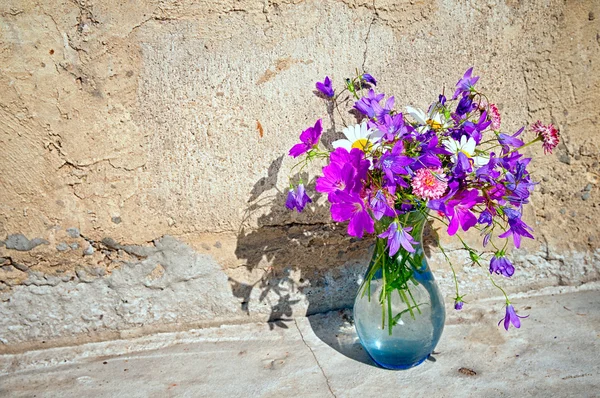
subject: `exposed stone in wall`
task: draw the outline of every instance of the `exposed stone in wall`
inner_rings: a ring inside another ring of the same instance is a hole
[[[331,142],[351,116],[329,116],[325,104],[311,93],[315,81],[329,74],[336,83],[363,67],[378,78],[382,90],[396,95],[397,103],[424,107],[444,86],[448,91],[467,67],[474,64],[482,85],[500,106],[505,131],[516,131],[522,123],[543,119],[558,124],[564,141],[552,156],[532,150],[539,187],[534,194],[528,216],[538,238],[513,254],[519,270],[507,288],[513,292],[557,284],[572,285],[598,279],[600,238],[596,220],[600,218],[600,140],[597,130],[600,89],[600,21],[597,1],[506,2],[412,1],[237,1],[233,2],[155,1],[34,1],[6,0],[0,6],[0,241],[0,310],[4,350],[32,341],[93,338],[122,331],[181,327],[208,322],[239,322],[249,319],[279,319],[351,304],[357,280],[368,257],[370,241],[354,242],[344,235],[343,227],[330,225],[325,199],[317,197],[304,214],[289,213],[283,205],[292,160],[284,156],[302,129],[323,117],[326,141]],[[485,271],[471,266],[460,248],[440,234],[462,274],[462,288],[475,294],[489,294]],[[431,262],[447,294],[452,295],[450,272],[432,247]],[[302,178],[310,181],[321,165],[314,165]],[[121,298],[137,303],[127,307]]]

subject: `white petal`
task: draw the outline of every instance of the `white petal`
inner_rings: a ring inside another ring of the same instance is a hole
[[[368,122],[364,121],[363,122],[360,126],[360,137],[368,137],[367,127],[367,123]]]
[[[349,152],[351,151],[352,147],[352,143],[349,141],[344,139],[340,139],[333,142],[332,141],[332,146],[337,149],[338,148],[344,148]]]
[[[462,149],[470,155],[472,156],[474,154],[476,145],[475,140],[471,137],[470,137],[462,148]]]
[[[466,145],[467,141],[467,136],[465,135],[463,135],[460,140],[460,144],[459,147],[460,149],[464,149]]]
[[[351,142],[355,141],[354,128],[354,126],[349,126],[345,128],[344,127],[343,133],[346,138]]]
[[[409,114],[419,123],[422,124],[426,124],[426,116],[425,112],[419,109],[408,106],[407,105],[406,109]]]
[[[475,156],[477,157],[473,157],[474,164],[477,166],[483,166],[489,163],[489,158],[482,156]]]
[[[456,153],[458,152],[459,148],[458,142],[456,140],[449,138],[445,143],[444,141],[444,145],[449,152]]]
[[[370,142],[371,141],[373,143],[380,141],[381,139],[384,135],[384,133],[378,130],[370,130],[367,136]]]

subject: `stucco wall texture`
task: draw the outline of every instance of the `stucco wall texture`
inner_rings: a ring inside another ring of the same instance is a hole
[[[445,87],[449,92],[466,68],[474,65],[479,83],[499,106],[507,133],[538,119],[558,125],[563,140],[553,155],[544,156],[540,148],[530,150],[538,185],[526,216],[537,237],[512,254],[518,271],[504,286],[513,293],[557,285],[580,285],[600,278],[599,190],[600,8],[599,1],[436,0],[316,1],[68,0],[2,0],[0,10],[0,352],[216,324],[270,320],[283,327],[287,318],[351,305],[373,241],[347,238],[344,226],[330,223],[325,198],[317,199],[302,215],[289,212],[283,207],[292,161],[285,155],[302,130],[322,116],[328,140],[341,132],[341,120],[329,118],[324,102],[312,94],[314,82],[329,74],[337,85],[359,68],[377,77],[381,91],[395,95],[397,104],[424,107]],[[494,294],[484,270],[470,264],[462,251],[438,229],[460,270],[462,292],[473,296]],[[451,273],[432,243],[430,263],[450,303],[452,295]],[[316,164],[306,177],[312,178],[322,165]]]

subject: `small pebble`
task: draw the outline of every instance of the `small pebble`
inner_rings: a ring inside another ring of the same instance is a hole
[[[80,237],[80,232],[78,228],[74,228],[68,228],[66,231],[69,235],[72,238],[76,238]]]
[[[73,249],[74,250],[79,248],[79,244],[75,242],[76,243],[71,243],[70,245],[71,249]]]
[[[589,183],[585,186],[584,191],[591,191],[592,189],[592,185],[593,184]]]
[[[57,251],[63,252],[69,249],[69,247],[66,243],[62,242],[56,246]]]
[[[588,15],[588,19],[589,21],[593,21],[595,19],[595,15],[593,11],[590,11]]]
[[[585,192],[581,195],[581,199],[585,201],[587,201],[590,197],[591,196],[590,192],[587,191]]]
[[[88,245],[88,247],[84,250],[83,254],[86,255],[92,255],[94,252],[94,247],[93,249],[92,245]]]
[[[569,155],[567,153],[563,153],[559,155],[559,161],[565,164],[569,165],[571,164],[571,160]]]
[[[121,217],[117,216],[115,216],[111,218],[111,221],[116,224],[120,224],[122,220]]]

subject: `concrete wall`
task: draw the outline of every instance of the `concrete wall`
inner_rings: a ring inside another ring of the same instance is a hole
[[[344,227],[331,224],[323,197],[301,215],[288,212],[283,206],[292,160],[284,156],[302,130],[323,116],[329,141],[340,131],[341,120],[329,118],[324,103],[312,94],[314,82],[329,74],[337,84],[360,67],[379,78],[381,90],[394,94],[399,103],[425,107],[444,85],[448,92],[465,69],[474,64],[482,86],[499,105],[506,131],[540,119],[558,124],[564,139],[554,155],[544,156],[538,148],[531,151],[539,184],[527,216],[538,238],[513,254],[519,271],[506,285],[511,293],[553,285],[577,285],[600,278],[599,190],[600,4],[596,1],[469,1],[447,0],[421,1],[187,1],[4,0],[0,6],[0,240],[0,352],[214,324],[281,319],[350,305],[369,252],[371,240],[356,241],[345,236]],[[443,238],[462,272],[462,290],[475,296],[492,294],[484,270],[472,267],[451,240]],[[433,246],[430,261],[450,302],[452,294],[450,272]]]

